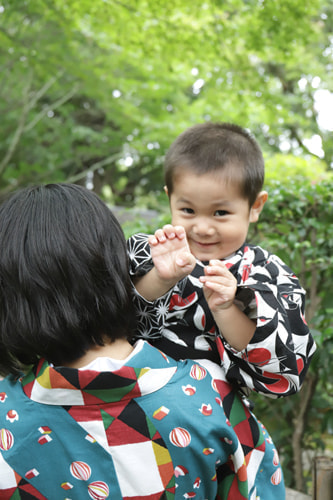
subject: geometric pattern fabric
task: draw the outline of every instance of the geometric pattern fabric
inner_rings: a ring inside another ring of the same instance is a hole
[[[15,381],[9,377],[0,383],[0,500],[44,499],[101,500],[108,498],[146,500],[184,498],[219,498],[234,500],[259,497],[265,492],[264,500],[282,500],[285,496],[281,470],[276,451],[266,430],[260,425],[229,384],[217,375],[223,373],[219,367],[207,361],[205,366],[190,361],[178,363],[141,340],[140,348],[121,369],[115,372],[86,371],[50,366],[42,360],[37,367],[21,380]]]
[[[192,273],[181,280],[163,296],[151,302],[147,301],[136,292],[134,296],[138,322],[137,338],[144,338],[174,359],[198,359],[207,358],[222,364],[227,378],[234,386],[244,390],[248,389],[278,397],[294,394],[300,389],[316,346],[304,318],[304,305],[305,292],[293,272],[276,256],[257,246],[245,244],[231,256],[224,260],[225,265],[237,280],[236,304],[247,316],[256,321],[256,330],[252,339],[244,351],[239,352],[232,348],[221,336],[204,296],[203,285],[199,279],[204,273],[205,262],[197,261]],[[153,266],[147,234],[139,233],[130,237],[127,243],[130,262],[130,272],[132,276],[141,276],[147,273]]]

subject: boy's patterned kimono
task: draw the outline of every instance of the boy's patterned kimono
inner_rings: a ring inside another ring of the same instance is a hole
[[[277,454],[269,435],[242,403],[229,384],[221,379],[212,379],[207,369],[209,364],[221,372],[221,368],[210,362],[205,367],[191,361],[177,362],[141,340],[140,347],[125,365],[116,371],[99,371],[51,366],[43,360],[27,375],[18,380],[8,377],[0,382],[0,499],[5,500],[42,499],[53,500],[65,499],[80,500],[90,499],[135,500],[180,499],[184,498],[238,500],[245,499],[284,500],[285,494],[281,470]]]
[[[274,397],[285,396],[295,393],[300,389],[312,356],[315,350],[315,345],[304,318],[304,299],[305,293],[295,275],[277,256],[271,254],[257,246],[245,245],[234,254],[224,261],[232,274],[236,277],[238,285],[235,302],[248,316],[256,321],[256,331],[251,341],[245,350],[238,352],[228,344],[218,330],[203,294],[203,286],[199,279],[204,273],[204,262],[198,261],[192,273],[179,282],[162,297],[152,302],[147,301],[134,289],[134,298],[137,310],[139,337],[147,339],[164,352],[176,359],[193,359],[208,358],[222,365],[228,380],[236,387],[243,389],[247,388]],[[128,252],[130,260],[130,270],[132,277],[146,274],[153,267],[147,235],[139,233],[128,239]]]

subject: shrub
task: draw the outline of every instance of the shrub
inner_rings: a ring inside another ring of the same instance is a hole
[[[305,450],[317,450],[326,446],[322,438],[324,432],[333,433],[333,385],[333,365],[330,360],[333,353],[333,306],[332,302],[333,290],[333,201],[332,176],[328,175],[326,179],[316,182],[300,176],[281,181],[273,180],[268,184],[269,198],[261,215],[259,222],[250,229],[249,240],[259,244],[281,257],[292,269],[299,278],[307,293],[306,318],[318,346],[307,376],[300,393],[289,398],[272,401],[255,395],[256,408],[255,413],[263,417],[283,457],[283,465],[286,483],[304,492],[309,474],[302,466],[302,458]]]

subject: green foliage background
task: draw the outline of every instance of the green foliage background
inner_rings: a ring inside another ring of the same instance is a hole
[[[259,397],[253,398],[256,402],[256,414],[260,416],[274,435],[274,439],[284,459],[283,463],[286,482],[305,491],[311,482],[311,469],[307,468],[303,471],[303,478],[297,478],[295,462],[304,459],[304,450],[313,451],[308,456],[324,452],[327,434],[333,434],[333,373],[331,360],[333,353],[333,324],[332,320],[333,272],[333,194],[331,177],[324,181],[314,182],[310,179],[297,176],[286,181],[272,181],[269,186],[270,198],[266,205],[259,223],[252,228],[252,239],[280,256],[293,270],[307,291],[306,318],[317,344],[317,351],[314,356],[306,381],[300,393],[289,398],[268,402]],[[297,438],[297,432],[301,428],[305,433],[299,437],[299,444],[303,450],[303,456],[297,456],[295,445]]]
[[[55,181],[85,182],[87,174],[94,175],[94,189],[100,193],[106,185],[113,202],[131,206],[150,194],[149,204],[160,193],[163,182],[161,168],[165,151],[179,133],[192,124],[208,120],[235,122],[250,129],[257,138],[273,165],[276,154],[278,165],[294,164],[296,157],[317,165],[322,161],[324,168],[332,167],[333,147],[331,130],[320,128],[315,100],[316,92],[333,90],[332,46],[333,6],[329,0],[205,0],[174,0],[167,2],[152,0],[70,0],[0,0],[0,110],[1,118],[0,141],[0,192],[6,192],[28,183]],[[321,153],[313,152],[307,141],[316,135],[322,146]]]
[[[307,319],[319,345],[304,390],[297,396],[277,401],[257,400],[256,410],[271,429],[285,460],[285,473],[288,484],[306,490],[306,477],[297,470],[296,432],[302,414],[301,443],[304,449],[324,447],[328,433],[333,432],[331,355],[332,351],[332,208],[333,122],[323,125],[316,103],[319,93],[327,97],[327,114],[332,117],[333,67],[333,3],[329,0],[171,0],[167,2],[155,0],[0,0],[0,198],[9,192],[26,185],[51,182],[75,182],[90,186],[110,204],[128,207],[130,221],[123,224],[126,234],[139,230],[152,230],[169,219],[167,201],[163,189],[162,159],[171,142],[188,126],[208,120],[234,122],[251,130],[261,144],[266,160],[266,183],[270,196],[258,225],[251,231],[251,239],[279,254],[299,276],[308,293]],[[153,216],[147,224],[147,214]],[[315,138],[319,147],[313,148]]]

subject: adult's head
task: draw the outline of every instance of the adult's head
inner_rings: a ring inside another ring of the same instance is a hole
[[[198,175],[222,173],[225,178],[226,182],[236,183],[243,197],[248,200],[250,208],[252,206],[262,188],[264,180],[264,160],[260,147],[252,135],[246,130],[236,125],[228,123],[214,123],[209,122],[193,126],[183,132],[171,145],[166,155],[164,168],[166,188],[169,196],[172,194],[175,182],[177,182],[177,175],[182,175],[186,170]]]
[[[85,354],[92,346],[130,336],[134,322],[134,316],[125,240],[121,227],[107,206],[92,192],[78,185],[64,184],[49,184],[24,189],[15,193],[0,206],[0,373],[14,373],[20,366],[34,363],[41,357],[57,365],[70,362]]]

